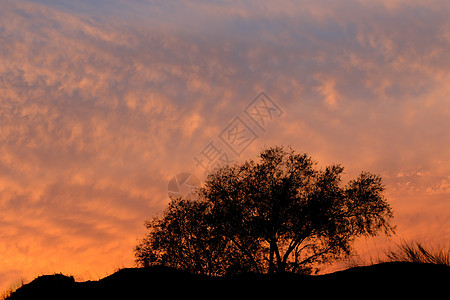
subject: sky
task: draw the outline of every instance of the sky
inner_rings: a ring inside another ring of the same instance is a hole
[[[254,159],[264,147],[289,145],[298,152],[307,152],[321,167],[340,162],[345,168],[344,180],[354,178],[362,171],[380,174],[386,187],[386,197],[393,209],[397,235],[391,238],[358,242],[358,251],[363,255],[402,239],[446,244],[450,239],[450,20],[450,2],[446,0],[427,1],[385,0],[254,1],[68,0],[0,0],[0,290],[21,279],[28,281],[39,275],[63,272],[80,280],[95,280],[110,274],[119,267],[133,267],[133,248],[145,232],[144,221],[162,213],[169,201],[168,192],[176,192],[177,183],[196,184],[204,179],[207,171],[224,164]],[[178,192],[187,191],[185,184]]]

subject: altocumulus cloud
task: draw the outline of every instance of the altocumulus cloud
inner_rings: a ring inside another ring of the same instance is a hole
[[[0,245],[1,264],[0,285],[4,286],[22,275],[31,279],[39,273],[62,272],[88,277],[88,273],[103,276],[116,266],[131,265],[134,241],[143,231],[142,222],[167,205],[166,183],[176,172],[197,170],[193,158],[229,124],[261,90],[266,91],[285,112],[283,117],[271,123],[265,132],[257,131],[259,138],[235,161],[255,156],[264,145],[291,145],[299,151],[305,151],[322,163],[343,163],[351,177],[364,170],[380,173],[385,180],[389,198],[395,209],[400,234],[421,239],[449,239],[450,151],[450,77],[450,26],[448,1],[420,2],[398,1],[318,1],[301,3],[297,1],[237,1],[113,1],[1,1],[0,8]]]

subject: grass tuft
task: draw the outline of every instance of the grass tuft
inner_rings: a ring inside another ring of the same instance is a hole
[[[25,280],[23,279],[21,279],[15,283],[11,285],[5,290],[0,294],[0,300],[5,300],[9,298],[17,289],[21,287],[25,284]]]
[[[429,263],[434,264],[445,265],[450,266],[450,247],[439,247],[435,246],[433,247],[420,242],[411,242],[403,241],[399,244],[397,244],[395,249],[386,251],[385,254],[386,258],[379,261],[382,262],[408,262]]]

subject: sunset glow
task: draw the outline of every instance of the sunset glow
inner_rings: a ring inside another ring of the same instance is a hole
[[[284,145],[308,154],[322,166],[340,162],[345,168],[345,181],[365,171],[381,175],[386,186],[386,196],[393,209],[397,236],[357,242],[361,256],[375,255],[400,239],[446,244],[450,239],[450,3],[446,0],[428,1],[379,0],[331,1],[210,1],[96,0],[90,1],[0,0],[0,290],[21,279],[31,280],[38,275],[63,272],[80,280],[96,280],[114,272],[116,268],[133,266],[133,247],[145,231],[144,221],[163,211],[168,202],[168,182],[178,174],[188,172],[200,180],[205,178],[205,151],[218,150],[215,163],[239,162],[256,157],[264,146]]]

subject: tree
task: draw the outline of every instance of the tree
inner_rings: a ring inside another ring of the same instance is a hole
[[[351,252],[353,240],[361,236],[376,236],[381,230],[388,234],[395,230],[389,223],[394,214],[383,195],[384,188],[380,177],[366,172],[342,187],[341,178],[344,168],[340,165],[331,165],[322,170],[316,168],[317,164],[307,154],[298,154],[290,148],[274,147],[261,151],[259,163],[251,160],[240,165],[226,166],[210,174],[202,187],[198,189],[196,199],[173,199],[163,216],[146,223],[149,232],[135,249],[138,264],[145,266],[150,262],[166,264],[198,273],[214,275],[245,271],[276,273],[287,271],[309,273],[317,264],[330,262]]]

